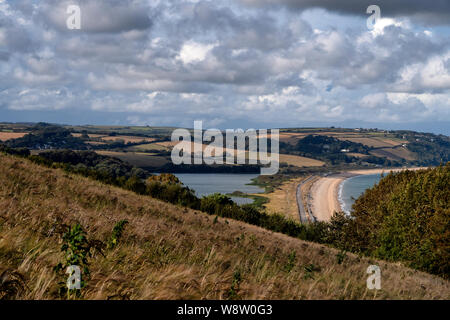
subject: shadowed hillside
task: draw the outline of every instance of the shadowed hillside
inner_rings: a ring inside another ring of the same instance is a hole
[[[449,299],[450,284],[441,278],[409,269],[398,263],[387,263],[343,253],[327,247],[293,238],[229,219],[218,218],[196,211],[176,206],[55,169],[48,169],[17,157],[0,155],[0,272],[17,278],[15,287],[8,291],[6,277],[1,277],[0,298],[51,299],[65,298],[60,292],[60,283],[66,279],[52,269],[65,258],[60,248],[67,240],[67,228],[78,223],[84,231],[92,249],[87,257],[90,276],[83,279],[88,282],[80,298],[88,299],[125,298],[138,299],[379,299]],[[379,265],[382,272],[382,291],[366,290],[366,268],[373,263]]]

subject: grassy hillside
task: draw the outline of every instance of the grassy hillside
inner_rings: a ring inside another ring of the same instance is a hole
[[[6,270],[5,277],[0,277],[0,297],[31,299],[60,299],[58,282],[64,281],[52,268],[64,259],[60,250],[67,227],[79,223],[92,243],[108,243],[117,233],[114,227],[122,220],[128,220],[121,238],[114,247],[103,247],[102,252],[96,251],[88,259],[90,276],[81,298],[90,299],[120,298],[143,299],[383,299],[450,299],[449,281],[396,264],[362,258],[352,254],[343,254],[331,248],[293,238],[229,219],[218,218],[196,211],[176,206],[55,169],[48,169],[17,157],[0,155],[0,273]],[[366,269],[371,264],[378,264],[382,271],[382,291],[370,291],[366,289]],[[18,295],[6,291],[8,277],[17,277]]]

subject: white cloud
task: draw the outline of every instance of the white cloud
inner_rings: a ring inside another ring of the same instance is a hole
[[[409,25],[405,20],[401,21],[391,18],[381,18],[376,21],[376,22],[372,31],[371,32],[374,37],[379,36],[384,34],[384,29],[387,27],[392,26],[399,27],[407,29],[409,29]]]
[[[177,58],[181,60],[185,64],[200,62],[204,60],[209,52],[218,44],[204,44],[193,41],[189,41],[184,43]]]

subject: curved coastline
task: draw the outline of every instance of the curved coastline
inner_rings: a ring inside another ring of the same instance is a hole
[[[345,210],[345,205],[342,198],[343,186],[346,181],[354,177],[363,175],[386,174],[390,172],[397,172],[405,170],[415,170],[428,169],[423,167],[416,167],[414,168],[388,168],[357,170],[353,170],[341,173],[328,175],[317,180],[311,188],[310,193],[312,199],[310,207],[311,211],[318,221],[329,221],[335,211],[343,211],[347,214],[349,214],[349,210]]]
[[[339,184],[337,198],[338,196],[338,201],[340,205],[342,211],[346,213],[348,216],[350,213],[350,211],[346,210],[345,207],[345,202],[344,204],[342,193],[343,193],[343,189],[345,182],[352,178],[351,177],[346,179],[345,179]]]

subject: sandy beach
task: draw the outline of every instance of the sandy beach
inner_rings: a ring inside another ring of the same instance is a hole
[[[322,177],[315,182],[311,188],[311,197],[312,199],[310,205],[311,211],[318,221],[329,221],[335,211],[341,211],[342,209],[338,199],[339,185],[346,179],[353,176],[361,175],[380,174],[382,173],[387,174],[392,171],[397,172],[405,170],[414,170],[427,169],[422,167],[420,168],[406,168],[384,169],[383,168],[377,169],[354,170],[343,173],[331,175],[326,177]]]
[[[316,182],[312,185],[311,190],[312,199],[311,206],[311,211],[318,221],[328,221],[331,217],[334,212],[341,210],[337,194],[340,183],[345,179],[343,176],[330,176],[321,178]]]

